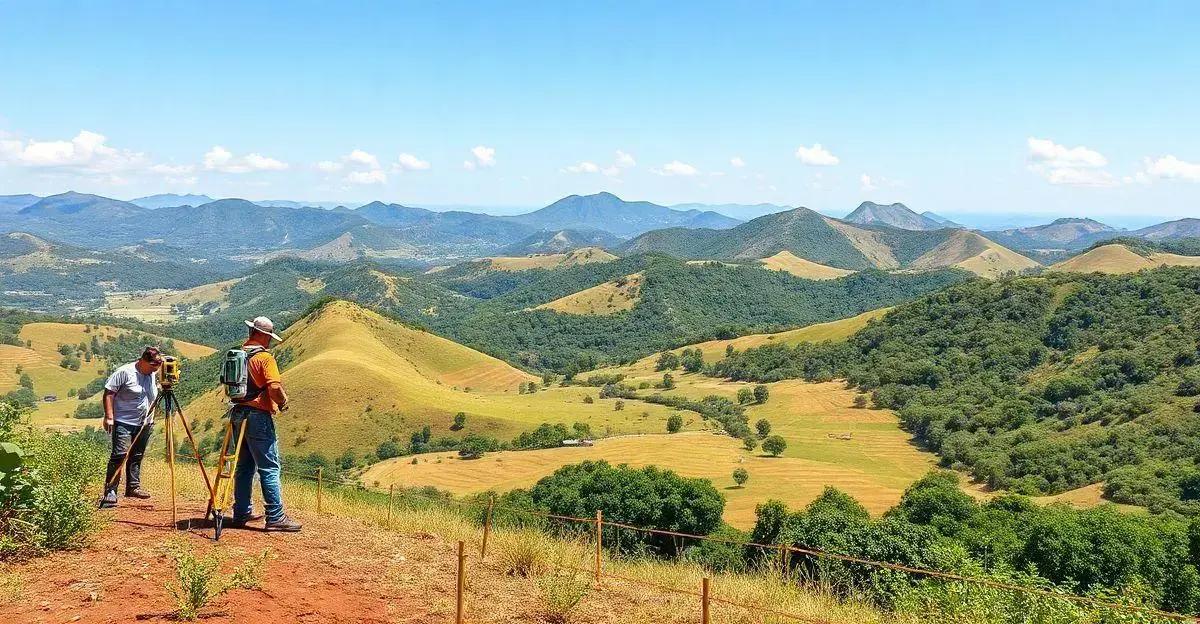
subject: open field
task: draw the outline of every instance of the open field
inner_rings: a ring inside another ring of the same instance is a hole
[[[515,257],[495,257],[487,258],[491,269],[505,271],[519,271],[537,268],[543,268],[547,269],[610,261],[618,257],[598,247],[585,247],[568,252],[551,254],[537,254]]]
[[[585,315],[606,315],[632,309],[639,300],[642,276],[639,272],[616,280],[607,282],[572,294],[538,306],[534,309],[548,309],[563,313]]]
[[[39,398],[54,394],[59,398],[53,402],[39,402],[33,418],[40,424],[57,427],[78,428],[91,422],[70,418],[82,401],[68,395],[69,390],[81,387],[106,372],[109,364],[98,359],[88,362],[84,361],[77,372],[59,366],[62,356],[58,350],[59,345],[68,344],[74,345],[91,340],[94,335],[106,339],[128,331],[108,326],[99,326],[88,331],[85,324],[45,323],[24,324],[18,338],[32,342],[29,348],[10,345],[0,345],[0,394],[18,387],[19,375],[14,371],[19,364],[34,382],[34,389]],[[185,357],[202,357],[213,352],[210,347],[176,340],[176,346]]]
[[[1165,253],[1152,253],[1147,257],[1136,253],[1123,244],[1112,244],[1099,247],[1051,266],[1051,270],[1063,272],[1121,274],[1164,266],[1200,266],[1200,257]]]
[[[281,444],[289,453],[319,451],[332,458],[348,448],[360,453],[374,450],[379,443],[394,436],[407,444],[410,433],[430,424],[434,437],[458,437],[472,432],[508,440],[545,422],[571,424],[586,422],[596,435],[664,431],[670,408],[630,402],[625,411],[615,411],[612,398],[585,404],[584,396],[596,397],[598,388],[552,387],[520,395],[518,385],[538,379],[504,362],[435,335],[410,328],[347,302],[336,302],[289,328],[283,344],[295,353],[295,360],[282,376],[294,408],[277,418]],[[188,406],[189,415],[198,420],[218,417],[226,411],[222,392],[213,390]],[[449,430],[456,412],[466,413],[467,425],[461,433]]]
[[[226,307],[229,290],[240,278],[207,284],[184,290],[174,290],[162,289],[148,292],[128,293],[110,293],[106,295],[106,305],[108,312],[115,316],[128,317],[150,322],[158,321],[167,322],[178,320],[178,316],[172,312],[172,306],[191,305],[197,308],[207,303],[218,303],[217,310]]]
[[[801,258],[786,250],[759,261],[764,268],[771,270],[781,270],[806,279],[834,279],[854,273],[854,271],[823,265]]]

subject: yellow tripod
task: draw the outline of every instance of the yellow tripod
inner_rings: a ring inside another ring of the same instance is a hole
[[[234,485],[233,480],[245,436],[248,419],[243,419],[237,426],[232,421],[232,410],[227,414],[229,418],[226,424],[221,453],[217,466],[217,471],[211,494],[209,505],[209,510],[214,526],[214,542],[220,538],[225,514],[230,505]],[[235,442],[231,455],[230,446],[231,440]]]

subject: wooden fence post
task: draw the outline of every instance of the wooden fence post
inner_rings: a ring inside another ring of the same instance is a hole
[[[481,560],[485,557],[491,529],[495,499],[495,494],[490,494],[485,519],[484,530],[481,548]]]
[[[317,472],[317,491],[316,502],[317,512],[321,512],[322,508],[322,490],[323,472],[323,468],[318,467]]]
[[[596,512],[595,525],[595,549],[594,572],[594,580],[596,585],[599,586],[601,582],[601,560],[602,556],[603,522],[603,511],[598,509]]]
[[[457,564],[456,612],[456,624],[463,624],[464,620],[464,599],[465,577],[465,545],[464,541],[458,541]]]
[[[702,579],[701,594],[702,603],[701,620],[702,624],[711,624],[710,613],[710,580],[707,576]]]
[[[387,519],[386,526],[390,529],[392,522],[393,505],[394,491],[394,484],[389,485],[389,492],[387,514]]]

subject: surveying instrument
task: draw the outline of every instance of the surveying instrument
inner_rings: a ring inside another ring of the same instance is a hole
[[[192,449],[194,458],[199,468],[211,501],[213,489],[191,428],[188,423],[174,391],[181,378],[180,364],[178,359],[172,356],[162,356],[162,366],[159,372],[159,383],[161,390],[149,413],[160,413],[164,418],[164,424],[172,510],[172,527],[178,527],[177,496],[175,461],[176,451],[173,428],[176,416],[182,425]],[[134,447],[149,424],[149,415],[130,442],[130,447],[110,482],[106,484],[106,489],[119,481]]]
[[[232,408],[226,414],[226,424],[214,484],[210,491],[209,507],[207,514],[212,520],[214,528],[214,541],[218,541],[221,535],[225,513],[229,506],[233,487],[233,477],[239,458],[245,436],[248,419],[244,418],[236,426],[232,419]],[[230,441],[234,442],[232,454],[230,452]]]

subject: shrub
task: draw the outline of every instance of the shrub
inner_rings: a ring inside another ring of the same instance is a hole
[[[666,425],[668,433],[677,433],[682,429],[683,423],[682,417],[679,413],[675,412],[668,417]]]
[[[744,468],[740,467],[733,470],[732,477],[738,487],[742,487],[749,480],[749,472]]]
[[[399,444],[392,440],[385,440],[379,444],[376,450],[376,454],[379,459],[382,460],[388,459],[400,456],[403,452]]]
[[[168,546],[174,563],[175,581],[167,584],[167,589],[176,600],[176,618],[184,620],[193,621],[197,619],[201,610],[212,600],[232,589],[241,588],[256,588],[260,586],[263,571],[269,552],[264,550],[258,557],[253,557],[229,575],[220,574],[221,559],[215,551],[198,559],[188,543],[181,540]]]
[[[465,412],[458,412],[454,417],[453,421],[452,430],[461,430],[465,426],[466,422],[466,416]]]
[[[758,445],[758,441],[755,437],[751,435],[747,435],[743,440],[743,446],[747,451],[752,452],[756,449]]]
[[[853,407],[861,409],[866,408],[868,401],[867,396],[863,394],[858,394],[853,400]]]
[[[746,387],[744,387],[739,389],[736,396],[737,398],[737,402],[742,405],[750,403],[753,401],[753,389]]]
[[[481,457],[487,452],[493,449],[493,440],[474,434],[470,434],[463,439],[459,444],[459,456],[465,459],[475,459]]]
[[[1184,375],[1176,390],[1176,395],[1185,397],[1200,396],[1200,374],[1194,373],[1190,373]]]
[[[783,437],[778,435],[772,435],[763,440],[762,445],[763,450],[777,457],[783,453],[786,450],[787,444]]]
[[[104,415],[102,406],[97,402],[84,402],[79,405],[72,416],[77,419],[99,419]]]
[[[765,419],[760,419],[755,424],[756,430],[760,438],[766,438],[770,433],[771,429],[771,425],[769,421]]]
[[[585,395],[583,398],[583,403],[587,404],[591,404],[594,403],[594,398],[590,395]]]
[[[530,577],[539,576],[549,569],[545,538],[537,529],[523,529],[515,531],[497,534],[494,551],[498,567],[508,576]]]
[[[621,411],[625,408],[625,404],[623,400],[617,400],[614,405],[614,410],[617,411]]]
[[[544,620],[553,624],[570,624],[572,612],[589,592],[590,584],[588,579],[575,570],[563,570],[540,578],[538,584],[542,606],[544,610]]]

